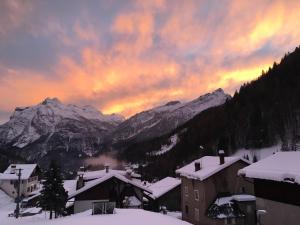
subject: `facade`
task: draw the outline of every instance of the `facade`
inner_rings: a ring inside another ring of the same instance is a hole
[[[119,208],[143,208],[143,202],[144,192],[152,193],[151,191],[144,187],[132,181],[121,175],[107,172],[107,174],[99,178],[89,182],[85,183],[85,185],[77,190],[69,196],[69,200],[74,203],[74,213],[77,213],[85,211],[89,209],[97,209],[96,212],[101,211],[106,212],[112,205]],[[101,210],[99,210],[99,205],[101,206]]]
[[[220,157],[208,156],[203,157],[195,161],[176,171],[181,177],[181,188],[182,210],[182,219],[196,225],[207,225],[232,224],[255,225],[255,196],[250,196],[253,192],[253,184],[248,182],[237,176],[237,172],[250,164],[248,162],[238,157],[224,157],[222,154]],[[237,194],[241,194],[238,196],[245,196],[238,198],[233,197]],[[247,208],[246,213],[240,208]],[[240,210],[242,214],[237,212]]]
[[[13,198],[17,198],[18,177],[17,172],[18,174],[19,169],[21,169],[21,173],[20,192],[21,197],[27,197],[31,195],[37,190],[39,189],[40,182],[39,181],[40,170],[37,164],[11,164],[0,176],[0,188],[8,195]]]
[[[171,177],[167,177],[163,179],[149,186],[148,185],[148,189],[152,191],[152,194],[150,194],[146,195],[147,200],[147,204],[145,208],[145,209],[157,212],[162,211],[160,210],[165,209],[169,211],[181,211],[181,180],[176,178]]]
[[[239,171],[239,175],[246,180],[253,179],[255,194],[257,198],[256,204],[257,206],[257,210],[266,210],[265,214],[260,216],[259,219],[260,225],[284,225],[299,224],[300,218],[300,152],[279,152],[269,157],[261,160]]]

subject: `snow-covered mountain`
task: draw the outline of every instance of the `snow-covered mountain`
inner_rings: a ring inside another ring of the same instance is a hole
[[[79,154],[92,155],[97,152],[106,134],[117,127],[124,119],[122,116],[113,114],[111,115],[105,115],[91,106],[79,107],[75,105],[65,105],[55,98],[52,99],[48,98],[41,103],[34,106],[22,108],[16,108],[8,122],[0,126],[0,146],[4,146],[9,148],[13,148],[19,151],[21,155],[27,159],[32,160],[43,157],[53,151],[58,150],[65,152],[71,151]]]
[[[230,96],[225,94],[223,90],[219,89],[211,93],[202,96],[192,101],[184,103],[177,101],[173,101],[166,104],[137,114],[125,121],[122,116],[114,114],[110,115],[105,115],[96,109],[90,106],[79,107],[75,105],[65,105],[55,98],[52,99],[48,98],[39,104],[34,106],[22,108],[16,108],[8,122],[0,126],[0,149],[5,149],[27,160],[36,161],[42,164],[47,164],[50,158],[63,161],[65,167],[72,167],[76,160],[80,164],[82,159],[112,148],[118,150],[124,148],[124,142],[129,145],[133,141],[137,141],[142,142],[152,138],[161,136],[170,132],[177,127],[186,122],[204,110],[224,103]]]
[[[216,91],[201,96],[196,99],[189,102],[182,103],[178,101],[173,101],[166,104],[137,114],[133,116],[119,125],[112,135],[114,143],[131,140],[136,141],[141,141],[152,138],[156,137],[161,136],[170,132],[176,128],[189,120],[201,112],[209,108],[224,104],[226,100],[230,98],[230,95],[226,94],[222,89],[217,89]]]

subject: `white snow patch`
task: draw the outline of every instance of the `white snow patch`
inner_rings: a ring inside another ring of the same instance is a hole
[[[115,209],[115,214],[105,215],[90,215],[92,214],[91,210],[81,213],[76,214],[71,216],[49,220],[47,214],[47,219],[43,213],[34,216],[21,218],[17,220],[14,218],[1,218],[1,225],[13,225],[17,224],[24,225],[35,225],[46,224],[53,225],[68,225],[66,224],[79,225],[85,224],[92,225],[148,225],[152,225],[156,224],[161,225],[191,225],[190,223],[168,216],[157,213],[147,211],[140,209]]]
[[[225,163],[221,165],[220,164],[219,157],[217,156],[205,156],[195,161],[175,171],[179,174],[182,176],[187,177],[193,179],[204,180],[209,177],[227,167],[240,160],[244,161],[248,163],[250,163],[249,162],[239,157],[225,157]],[[199,162],[201,166],[201,170],[195,171],[195,162]]]
[[[173,135],[169,138],[170,144],[166,145],[162,145],[160,150],[151,152],[148,154],[152,156],[157,156],[162,155],[169,151],[178,143],[179,139],[177,134]]]
[[[155,199],[160,197],[171,190],[175,188],[181,184],[181,180],[176,178],[171,177],[167,177],[147,187],[152,191],[152,195],[149,196],[151,196]]]

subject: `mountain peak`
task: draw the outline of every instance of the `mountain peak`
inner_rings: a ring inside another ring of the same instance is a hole
[[[48,104],[61,104],[61,102],[58,98],[54,97],[54,98],[47,97],[41,104],[45,105]]]

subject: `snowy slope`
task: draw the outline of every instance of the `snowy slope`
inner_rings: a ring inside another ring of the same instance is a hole
[[[0,222],[2,224],[3,219],[7,218],[8,214],[12,212],[15,208],[15,204],[12,198],[11,198],[5,193],[0,189]]]
[[[51,221],[49,219],[45,219],[45,215],[43,213],[35,216],[20,218],[18,221],[14,218],[1,218],[1,225],[17,225],[15,224],[24,225],[38,225],[43,224],[48,225],[66,225],[70,224],[75,225],[80,225],[84,224],[93,225],[147,225],[189,225],[191,224],[183,221],[169,216],[151,212],[139,209],[116,209],[115,214],[109,215],[91,215],[91,211],[88,211],[70,216],[62,218],[55,219]]]
[[[80,107],[73,105],[65,105],[55,98],[52,99],[48,98],[39,104],[34,106],[22,108],[16,108],[9,121],[0,127],[0,146],[23,149],[28,147],[32,153],[24,154],[27,159],[32,159],[39,158],[45,155],[54,148],[58,148],[67,151],[71,150],[75,148],[79,153],[82,152],[86,155],[92,155],[96,151],[96,147],[103,141],[105,135],[115,128],[119,124],[125,119],[118,115],[105,115],[96,109],[90,106]],[[72,145],[73,142],[77,145]]]
[[[142,140],[155,137],[160,136],[169,132],[186,122],[201,112],[209,108],[224,104],[226,100],[230,98],[230,96],[224,93],[223,89],[219,89],[211,93],[206,94],[192,101],[184,103],[177,101],[173,101],[166,104],[137,114],[120,124],[116,130],[113,135],[113,139],[115,143],[121,141],[132,139],[138,140]]]

